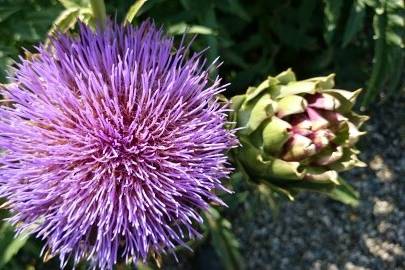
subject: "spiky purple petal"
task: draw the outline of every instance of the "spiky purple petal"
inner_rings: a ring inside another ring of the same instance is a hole
[[[111,269],[120,256],[127,261],[145,260],[150,252],[160,253],[168,251],[188,239],[197,237],[198,233],[193,227],[193,223],[202,221],[199,211],[207,208],[210,202],[220,202],[214,191],[223,188],[220,180],[228,176],[230,170],[227,162],[226,151],[237,143],[233,132],[226,130],[226,108],[217,101],[215,95],[224,90],[218,78],[210,84],[204,62],[198,54],[186,59],[187,48],[181,46],[175,50],[172,39],[165,36],[148,21],[137,28],[112,24],[103,31],[94,32],[82,25],[79,36],[57,35],[50,48],[38,47],[38,56],[30,60],[22,60],[4,93],[13,105],[0,107],[0,147],[7,152],[0,157],[0,196],[6,198],[11,206],[11,222],[18,225],[18,231],[28,230],[44,240],[51,254],[59,254],[62,266],[71,256],[75,263],[84,258],[103,269]]]

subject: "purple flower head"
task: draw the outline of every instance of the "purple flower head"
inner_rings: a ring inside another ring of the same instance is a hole
[[[62,268],[70,258],[75,263],[82,259],[90,260],[94,268],[109,269],[122,257],[126,262],[145,260],[150,253],[164,253],[199,235],[193,227],[194,222],[203,222],[199,212],[211,202],[222,203],[213,191],[223,189],[220,180],[230,175],[226,151],[238,144],[233,131],[226,130],[227,109],[217,101],[216,95],[224,89],[218,78],[210,83],[204,61],[198,53],[186,59],[187,47],[174,48],[172,39],[163,35],[151,22],[145,22],[138,28],[120,26],[112,23],[103,31],[93,32],[82,24],[79,36],[57,35],[49,48],[39,47],[37,56],[29,60],[21,60],[3,93],[10,102],[10,106],[0,105],[0,147],[6,151],[0,158],[0,196],[8,200],[12,214],[10,221],[16,225],[19,232],[28,231],[45,240],[47,252],[60,257]]]

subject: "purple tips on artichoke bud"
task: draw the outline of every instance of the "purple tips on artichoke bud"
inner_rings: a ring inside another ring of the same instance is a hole
[[[245,167],[245,171],[250,174],[252,178],[268,181],[284,190],[288,187],[303,187],[305,184],[298,184],[298,180],[305,182],[339,185],[343,181],[338,176],[338,172],[365,165],[357,159],[358,152],[354,147],[360,136],[365,133],[358,130],[367,117],[356,114],[351,110],[360,91],[334,90],[334,74],[324,77],[317,77],[298,82],[295,75],[290,69],[274,77],[271,76],[258,87],[250,87],[247,93],[234,98],[240,105],[235,108],[234,117],[240,130],[238,134],[242,139],[242,145],[238,150],[237,157]],[[272,103],[273,113],[265,118],[263,112],[255,118],[254,111],[248,108],[254,108],[256,103],[260,102],[265,95],[268,103]],[[257,119],[254,130],[244,116],[248,114],[251,119]],[[277,166],[282,166],[283,172],[290,166],[289,174],[284,173],[277,175]],[[293,180],[296,182],[283,182],[279,179],[286,181]],[[248,129],[249,133],[243,132],[244,129]],[[248,156],[247,152],[254,154]]]
[[[327,128],[329,125],[330,124],[328,120],[323,117],[317,110],[310,107],[308,107],[306,112],[311,122],[311,129],[313,130],[317,130],[325,128]]]

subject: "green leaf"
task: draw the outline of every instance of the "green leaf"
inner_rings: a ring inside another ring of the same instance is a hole
[[[368,88],[363,100],[362,105],[366,106],[376,97],[383,82],[384,70],[386,63],[386,49],[387,51],[385,36],[386,27],[387,21],[386,14],[383,10],[383,12],[379,12],[374,15],[374,19],[375,45],[375,51],[373,61],[373,66],[371,75],[370,79],[368,83]]]
[[[310,49],[317,45],[314,37],[309,35],[309,34],[304,32],[295,25],[291,23],[289,24],[280,21],[273,21],[272,27],[281,43],[287,47],[293,49],[297,50],[306,49]]]
[[[239,0],[229,0],[225,1],[219,1],[218,5],[219,4],[223,4],[218,6],[224,11],[237,16],[242,19],[249,22],[250,20],[251,22],[251,16],[241,4]]]
[[[341,178],[338,179],[340,185],[338,185],[328,193],[329,196],[334,199],[341,202],[355,207],[359,205],[359,194],[357,191]]]
[[[93,29],[95,29],[96,25],[92,12],[91,8],[81,8],[80,11],[79,16],[79,20],[81,21]]]
[[[281,99],[277,104],[277,115],[281,118],[285,117],[289,115],[305,112],[308,104],[306,100],[302,97],[297,95],[290,95]]]
[[[259,201],[257,204],[258,207],[262,207],[262,203],[263,203],[271,209],[274,216],[277,217],[279,213],[279,209],[278,205],[276,201],[275,194],[279,193],[271,188],[270,189],[270,185],[268,182],[260,181],[262,182],[257,185],[256,191],[257,190],[254,194],[258,193],[257,194]],[[283,195],[286,196],[285,192]],[[288,192],[287,190],[287,194],[290,194]]]
[[[208,5],[208,7],[203,9],[200,14],[199,19],[200,24],[214,30],[218,29],[218,23],[216,17],[216,13],[215,6],[213,3],[212,5]],[[218,38],[211,35],[206,35],[205,38],[207,43],[209,47],[209,49],[207,52],[207,59],[209,63],[211,63],[215,61],[219,54],[219,49]],[[212,67],[210,70],[210,74],[211,78],[212,78],[216,77],[217,73],[216,69]]]
[[[192,34],[213,35],[217,35],[217,32],[210,28],[205,26],[199,25],[189,25],[183,22],[176,24],[168,27],[167,32],[168,33],[172,35]]]
[[[300,162],[289,162],[269,156],[265,155],[262,151],[249,142],[247,138],[241,136],[240,139],[242,146],[237,149],[237,157],[241,162],[244,166],[244,167],[252,177],[255,177],[267,180],[275,177],[279,179],[291,180],[295,180],[302,179],[306,172],[300,170]]]
[[[323,150],[318,154],[316,156],[314,159],[313,163],[320,166],[325,166],[334,162],[335,162],[340,159],[343,155],[343,150],[342,146],[339,146],[335,148],[329,148],[331,147],[326,148]]]
[[[326,182],[324,183],[331,182],[337,184],[338,184],[338,176],[337,172],[333,170],[329,170],[325,167],[307,167],[305,178],[306,180],[310,180],[316,182]]]
[[[262,133],[263,141],[263,149],[267,152],[275,155],[278,154],[283,147],[285,142],[288,140],[289,136],[288,129],[292,127],[289,123],[277,117],[273,116],[270,121],[264,128]]]
[[[131,23],[138,13],[139,11],[146,2],[148,0],[136,0],[135,2],[130,8],[125,17],[124,22],[127,23]]]
[[[89,0],[58,0],[66,9],[75,8],[79,8],[87,6],[89,6]]]
[[[290,190],[283,188],[280,187],[276,185],[271,183],[268,181],[263,181],[264,184],[268,186],[271,190],[286,197],[287,198],[291,201],[293,201],[295,200],[294,195]]]
[[[404,68],[405,58],[405,53],[403,49],[399,48],[398,48],[392,52],[388,59],[388,67],[392,70],[391,74],[392,74],[389,80],[387,85],[387,89],[388,97],[393,95],[395,91],[398,87],[401,81]],[[401,91],[401,89],[398,90]]]
[[[392,67],[399,67],[401,70],[403,59],[402,54],[398,54],[398,51],[403,51],[404,44],[403,39],[405,32],[404,21],[400,19],[403,18],[404,10],[405,5],[403,1],[393,0],[389,1],[382,1],[375,7],[374,24],[375,42],[374,51],[373,66],[371,76],[368,82],[367,92],[362,101],[362,105],[366,106],[376,98],[384,86],[394,77],[393,85],[389,84],[388,88],[392,93],[392,88],[397,86],[398,70]]]
[[[350,120],[350,121],[356,125],[359,129],[367,120],[369,120],[370,117],[366,115],[361,115],[354,112],[352,112],[348,115]]]
[[[253,108],[251,112],[250,117],[247,123],[247,127],[244,131],[249,134],[256,130],[261,124],[264,120],[269,119],[274,113],[273,102],[269,94],[265,94],[260,97],[260,98],[256,103]]]
[[[238,120],[238,111],[242,105],[245,100],[245,95],[236,95],[231,98],[230,107],[232,110],[231,114],[230,112],[230,117],[231,121],[236,123]]]
[[[317,87],[318,86],[322,89],[330,89],[334,87],[335,86],[335,82],[334,80],[336,75],[333,73],[327,76],[315,77],[309,79],[303,80],[306,81],[313,82],[317,83]]]
[[[362,29],[364,22],[366,10],[366,7],[363,1],[364,0],[354,0],[351,9],[348,21],[347,21],[345,30],[343,36],[343,41],[342,46],[345,47],[349,44],[357,33]]]
[[[330,193],[335,187],[337,185],[331,182],[325,182],[307,181],[309,180],[303,181],[294,181],[288,182],[280,180],[274,180],[275,183],[279,186],[285,189],[292,190],[305,190],[322,193],[326,194]]]
[[[246,96],[246,103],[254,99],[265,90],[269,87],[269,82],[270,81],[266,80],[264,81],[256,87],[250,87],[247,89]]]
[[[19,7],[15,7],[11,6],[13,7],[0,7],[0,23],[4,21],[10,17],[12,15],[20,10],[20,8]]]
[[[250,181],[253,182],[254,180],[250,178],[249,174],[248,173],[239,159],[235,158],[234,157],[235,161],[235,167],[237,172],[241,174],[242,178],[246,181]]]
[[[294,72],[293,72],[291,68],[290,68],[283,72],[282,72],[275,77],[281,84],[285,84],[285,85],[291,82],[295,82],[296,81],[296,77]]]
[[[299,22],[299,25],[297,25],[301,31],[308,31],[310,27],[312,27],[313,20],[309,19],[309,18],[313,17],[314,12],[316,12],[316,8],[319,2],[319,0],[304,0],[306,1],[301,1],[296,4],[299,4],[298,9],[295,11],[297,14],[295,19]]]
[[[355,167],[366,167],[367,165],[363,162],[359,160],[357,156],[358,152],[354,149],[350,148],[344,148],[343,151],[343,155],[339,160],[332,164],[328,165],[328,167],[338,172],[346,171],[351,169]]]
[[[244,262],[242,257],[239,251],[239,244],[237,239],[231,230],[231,225],[229,221],[221,216],[221,214],[215,209],[211,207],[206,211],[203,214],[205,221],[204,223],[208,226],[208,229],[211,236],[212,246],[218,254],[221,261],[223,265],[225,270],[237,270],[244,269]]]
[[[0,230],[0,248],[1,246],[0,253],[0,268],[7,264],[16,255],[20,249],[24,246],[28,239],[28,236],[23,234],[19,235],[14,238],[14,231],[12,227],[8,223],[4,223],[1,229]]]
[[[386,38],[387,44],[396,46],[400,48],[403,48],[404,46],[403,37],[400,35],[394,32],[387,32],[386,34]]]
[[[292,95],[301,94],[314,94],[320,89],[319,86],[319,82],[307,81],[294,81],[287,84],[288,85],[283,85],[280,87],[275,87],[271,89],[271,94],[273,98],[278,99]]]
[[[136,265],[136,269],[139,270],[153,270],[153,268],[144,263],[140,262],[139,261]]]
[[[357,206],[359,202],[359,195],[357,191],[356,191],[347,183],[341,178],[338,178],[337,182],[339,183],[338,185],[331,183],[322,183],[310,181],[305,181],[285,182],[279,181],[277,185],[283,188],[288,189],[292,189],[305,190],[322,193],[332,198],[333,199],[352,206]]]
[[[57,18],[54,22],[50,30],[49,29],[49,34],[51,35],[55,33],[55,31],[61,31],[62,33],[65,32],[74,27],[78,19],[80,12],[80,8],[74,7],[75,8],[70,8],[63,11]]]
[[[325,28],[324,37],[327,43],[331,43],[336,30],[342,7],[344,1],[340,0],[324,0],[325,8],[324,6],[325,22]]]
[[[352,109],[358,97],[361,93],[363,89],[358,89],[354,91],[350,91],[337,89],[328,89],[326,90],[321,90],[322,93],[326,93],[331,95],[338,99],[340,101],[340,105],[337,111],[341,113],[349,113]]]

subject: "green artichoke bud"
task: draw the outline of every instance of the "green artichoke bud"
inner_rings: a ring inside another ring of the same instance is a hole
[[[324,77],[318,77],[305,80],[297,81],[294,73],[290,69],[274,77],[271,76],[257,87],[250,87],[245,94],[233,97],[232,102],[233,111],[232,120],[239,128],[238,135],[242,146],[237,149],[234,157],[241,168],[249,178],[255,181],[269,183],[275,191],[279,191],[291,198],[299,189],[307,189],[325,192],[335,197],[336,193],[342,193],[342,189],[354,199],[340,199],[352,203],[357,195],[337,174],[350,168],[366,166],[357,157],[359,152],[354,147],[360,136],[366,133],[358,130],[369,117],[356,114],[351,110],[361,90],[351,91],[334,89],[334,74]]]

